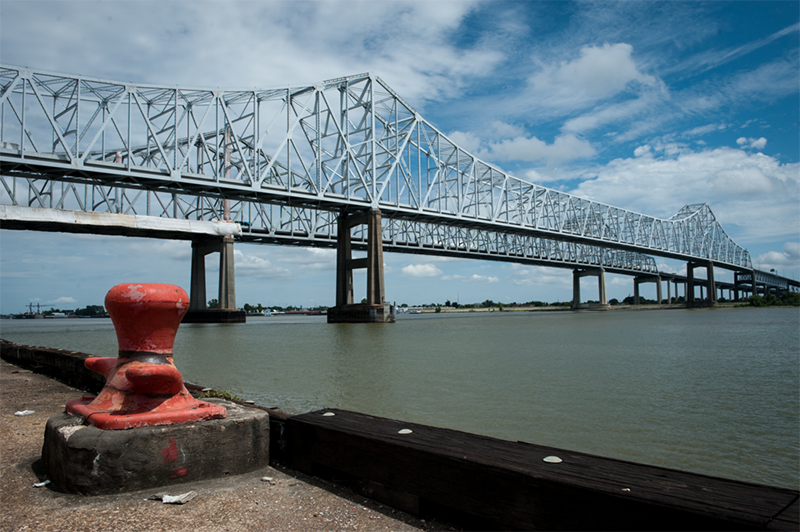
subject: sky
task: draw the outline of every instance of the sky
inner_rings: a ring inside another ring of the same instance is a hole
[[[755,267],[800,280],[800,3],[796,1],[679,2],[377,1],[30,1],[0,0],[0,63],[135,83],[238,89],[306,85],[351,74],[374,72],[437,128],[469,152],[517,176],[539,184],[649,215],[668,218],[688,204],[707,203],[732,240],[749,250]],[[63,309],[102,304],[106,290],[121,282],[169,282],[189,289],[191,244],[165,240],[0,230],[0,313],[22,312],[29,303]],[[384,257],[387,301],[406,303],[566,301],[572,298],[571,270],[514,264],[387,253]],[[235,254],[237,304],[315,306],[335,304],[335,251],[238,243]],[[607,275],[608,297],[622,299],[634,293],[631,277]],[[685,264],[656,257],[659,270],[685,273]],[[207,261],[209,299],[215,292],[216,254]],[[597,299],[595,278],[582,279],[582,299]],[[355,275],[356,300],[366,293],[364,274]],[[644,297],[655,298],[655,285],[642,286]],[[732,272],[717,270],[716,279],[732,281]]]

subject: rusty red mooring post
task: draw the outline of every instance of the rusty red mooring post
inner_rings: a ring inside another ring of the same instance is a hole
[[[97,397],[86,397],[68,402],[66,406],[67,413],[83,417],[90,424],[102,429],[125,429],[155,425],[168,425],[208,419],[217,419],[226,417],[226,407],[194,399],[184,386],[182,376],[173,363],[173,346],[178,327],[189,306],[189,297],[181,287],[166,284],[126,283],[113,287],[106,295],[105,306],[115,326],[119,347],[119,357],[88,358],[85,363],[86,367],[106,377],[106,384]]]

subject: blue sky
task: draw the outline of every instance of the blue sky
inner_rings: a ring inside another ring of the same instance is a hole
[[[467,150],[521,178],[642,213],[667,218],[687,204],[707,202],[730,236],[750,251],[755,267],[800,279],[800,3],[794,1],[764,2],[350,2],[148,2],[142,1],[52,2],[0,0],[0,63],[140,83],[232,88],[295,85],[368,71],[375,72],[430,121]],[[170,282],[189,289],[190,244],[183,242],[0,230],[0,313],[19,312],[30,302],[64,309],[102,303],[106,290],[119,282]],[[571,271],[413,255],[386,254],[386,298],[399,303],[561,300],[571,299]],[[237,303],[312,306],[334,304],[334,251],[272,246],[237,245]],[[608,297],[624,298],[633,291],[631,278],[608,275]],[[682,263],[656,259],[663,271],[686,271]],[[595,298],[593,281],[587,278],[582,289],[584,298]],[[209,295],[215,292],[213,259],[209,259]],[[356,297],[365,292],[363,277],[356,277]],[[731,279],[729,272],[719,272],[716,278]],[[652,284],[643,295],[655,297]]]

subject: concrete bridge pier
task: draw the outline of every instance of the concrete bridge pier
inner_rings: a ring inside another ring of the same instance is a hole
[[[686,288],[685,283],[682,282],[677,279],[672,279],[674,280],[670,281],[674,286],[674,300],[677,301],[677,300],[680,296],[679,295],[679,285],[683,284],[684,286],[684,300],[685,298],[686,292]],[[674,302],[671,299],[670,303]]]
[[[716,284],[714,278],[713,263],[709,262],[699,264],[692,262],[687,262],[687,277],[686,304],[687,308],[709,306],[717,306]],[[705,267],[707,272],[707,278],[705,281],[701,280],[695,280],[694,275],[694,269],[698,267]],[[695,300],[695,286],[700,286],[700,298]],[[704,298],[703,289],[704,285],[708,287],[707,293],[708,297]]]
[[[595,269],[577,269],[573,270],[573,296],[572,309],[576,310],[580,309],[603,310],[610,308],[607,300],[605,278],[605,271],[602,267]],[[581,305],[580,286],[580,279],[586,276],[596,276],[598,279],[598,303],[592,304]]]
[[[663,298],[662,287],[662,280],[659,274],[654,276],[638,276],[634,277],[634,304],[639,306],[640,302],[639,287],[640,283],[649,282],[656,282],[657,300],[657,304],[661,304]]]
[[[762,290],[759,289],[759,285],[756,279],[756,274],[754,270],[750,272],[752,276],[752,281],[753,295],[761,295]],[[762,284],[763,291],[763,295],[766,295],[766,284]]]
[[[381,212],[377,209],[363,213],[353,214],[341,213],[338,218],[337,241],[336,307],[328,309],[327,318],[328,323],[391,323],[395,321],[394,309],[385,302],[382,244]],[[356,226],[367,224],[367,258],[352,259],[351,229]],[[355,303],[353,293],[353,269],[367,268],[367,288],[366,303]]]
[[[196,240],[192,242],[192,256],[190,298],[189,310],[183,320],[184,323],[243,323],[247,320],[245,312],[236,307],[235,292],[235,277],[233,248],[234,240],[233,236],[227,235],[219,239],[212,239]],[[216,252],[220,253],[220,265],[218,297],[218,308],[212,309],[207,308],[206,292],[205,256]]]
[[[735,301],[740,301],[745,298],[747,293],[754,295],[758,294],[757,285],[755,279],[755,272],[751,270],[752,271],[738,271],[734,273],[734,284],[733,293]]]

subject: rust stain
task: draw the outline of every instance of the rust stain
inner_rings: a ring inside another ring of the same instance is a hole
[[[169,463],[173,462],[177,459],[178,451],[175,439],[170,438],[170,443],[162,449],[161,456],[165,463]]]

